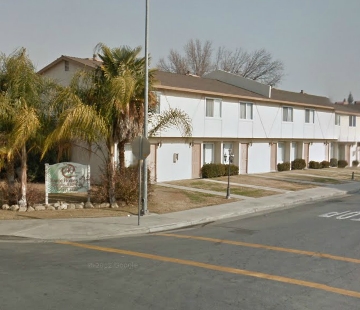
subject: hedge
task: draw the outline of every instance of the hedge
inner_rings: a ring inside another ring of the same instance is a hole
[[[321,168],[329,168],[330,166],[330,162],[325,160],[320,163]]]
[[[348,164],[349,163],[345,160],[339,160],[338,163],[338,167],[341,168],[345,168]]]
[[[295,159],[295,160],[291,162],[291,169],[294,170],[301,170],[306,168],[306,163],[304,159]]]
[[[278,171],[289,171],[290,169],[290,162],[285,162],[283,163],[278,163],[277,166]]]
[[[202,178],[212,178],[217,177],[224,176],[228,175],[228,168],[229,168],[227,164],[221,164],[211,163],[209,164],[204,164],[202,168],[201,169]],[[238,175],[239,173],[239,167],[235,165],[231,164],[230,167],[230,175]]]
[[[310,161],[309,164],[309,168],[312,169],[319,169],[321,168],[321,164],[318,162],[314,161]]]
[[[359,165],[359,161],[357,160],[353,160],[352,162],[352,166],[355,167],[357,167]]]
[[[338,166],[338,162],[337,158],[331,158],[330,161],[330,166],[333,167],[337,167]]]

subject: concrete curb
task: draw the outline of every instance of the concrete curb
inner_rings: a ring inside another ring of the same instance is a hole
[[[96,240],[133,236],[145,234],[149,234],[156,233],[190,227],[212,223],[221,220],[232,218],[243,218],[260,215],[278,211],[284,209],[289,209],[297,206],[301,204],[304,204],[326,199],[330,199],[336,197],[342,197],[356,192],[360,190],[352,190],[348,191],[340,191],[325,195],[320,195],[317,197],[309,197],[290,202],[279,204],[270,205],[262,207],[255,207],[252,209],[248,209],[236,212],[228,213],[217,216],[210,217],[206,217],[201,219],[188,221],[184,221],[176,223],[163,225],[157,225],[150,227],[137,228],[132,230],[115,235],[102,236],[98,238],[84,239],[76,239],[77,241]]]
[[[221,220],[233,218],[242,218],[265,214],[281,210],[295,207],[301,204],[311,203],[321,200],[330,199],[336,197],[341,197],[358,192],[360,191],[360,189],[354,189],[352,190],[337,190],[333,192],[321,193],[318,195],[311,197],[307,196],[280,203],[273,203],[246,208],[231,212],[224,213],[213,216],[206,216],[202,218],[194,219],[190,220],[186,219],[178,221],[174,218],[172,223],[130,227],[110,233],[106,233],[97,235],[91,235],[84,232],[82,236],[67,238],[44,238],[30,237],[26,234],[25,230],[6,235],[2,235],[8,239],[12,237],[17,238],[24,238],[24,240],[18,240],[18,242],[28,242],[32,240],[35,242],[54,242],[63,240],[74,241],[85,241],[106,239],[142,235],[156,233],[201,225],[207,224]]]

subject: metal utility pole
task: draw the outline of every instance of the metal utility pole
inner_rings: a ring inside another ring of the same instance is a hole
[[[149,20],[148,15],[149,17],[149,0],[146,0],[146,7],[145,30],[145,82],[144,105],[144,138],[148,139],[148,77],[149,73],[148,72],[149,68],[148,59],[148,36]],[[147,181],[148,175],[147,166],[147,162],[146,158],[143,162],[143,175],[142,184],[143,182],[142,191],[142,211],[143,215],[148,214],[147,201]]]

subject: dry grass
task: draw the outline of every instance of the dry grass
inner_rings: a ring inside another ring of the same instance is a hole
[[[224,197],[214,195],[162,187],[154,185],[154,189],[151,194],[148,204],[149,213],[154,213],[161,214],[185,210],[230,202]],[[17,212],[0,210],[0,220],[7,220],[14,219],[18,220],[25,219],[55,219],[78,218],[112,217],[121,216],[126,216],[129,214],[136,215],[138,212],[138,204],[133,205],[126,205],[122,206],[118,209],[105,208],[97,209],[81,209],[71,210],[51,211],[51,210],[27,212]],[[87,202],[87,198],[86,194],[51,194],[49,198],[49,202],[64,201],[71,203]],[[44,184],[37,184],[36,187],[40,193],[44,190]],[[239,199],[232,199],[229,201],[235,201]]]
[[[243,175],[238,175],[236,176],[231,176],[230,178],[230,182],[235,183],[260,186],[272,188],[285,190],[288,191],[297,191],[315,187],[314,185],[300,183],[292,182],[288,182],[279,180],[267,179],[255,176]],[[215,180],[227,181],[227,177],[222,177],[220,178],[216,178]]]
[[[308,169],[308,174],[299,175],[294,171],[293,173],[292,171],[288,172],[283,172],[273,175],[270,176],[273,177],[281,179],[291,179],[318,183],[331,184],[342,184],[343,182],[341,180],[321,174],[314,176],[313,177],[310,173]]]
[[[201,180],[183,180],[181,181],[168,182],[171,184],[183,186],[190,187],[218,192],[226,193],[227,185],[221,183],[209,182]],[[254,188],[245,187],[239,186],[231,186],[231,193],[237,195],[246,196],[256,198],[273,195],[280,194],[277,192],[270,191]]]
[[[325,169],[314,169],[300,170],[285,172],[288,174],[292,174],[292,173],[308,175],[314,175],[322,177],[333,178],[342,181],[352,180],[351,179],[352,172],[354,172],[355,179],[353,180],[358,181],[360,181],[360,172],[359,168],[344,168],[346,169],[338,168],[329,168]]]

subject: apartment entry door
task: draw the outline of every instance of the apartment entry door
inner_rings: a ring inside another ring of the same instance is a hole
[[[248,146],[247,142],[246,144],[241,143],[241,149],[240,170],[240,174],[247,174],[248,170]]]

